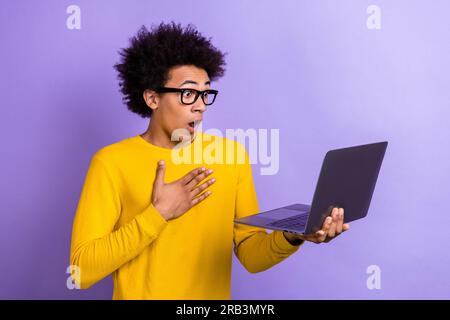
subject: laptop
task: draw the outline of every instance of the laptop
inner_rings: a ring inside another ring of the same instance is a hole
[[[320,230],[326,217],[330,215],[333,207],[339,207],[344,209],[344,222],[346,223],[363,218],[367,215],[377,179],[388,143],[388,141],[380,142],[331,150],[327,152],[324,158],[316,187],[311,205],[303,204],[294,204],[234,220],[235,223],[260,227],[268,229],[285,231],[303,234],[310,234]]]

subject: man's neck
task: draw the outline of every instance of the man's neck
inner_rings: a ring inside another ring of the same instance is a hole
[[[142,134],[140,136],[153,145],[160,147],[169,149],[173,149],[176,145],[180,143],[179,141],[172,141],[170,136],[159,127],[154,126],[151,122],[150,122],[149,126],[146,132]]]
[[[159,134],[148,129],[145,133],[141,134],[142,137],[147,141],[153,145],[160,147],[169,149],[173,149],[174,147],[177,143],[176,141],[171,141],[165,134],[163,135]]]

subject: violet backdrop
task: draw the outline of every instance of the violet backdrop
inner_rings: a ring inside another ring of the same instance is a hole
[[[252,167],[261,210],[265,210],[293,203],[311,201],[323,156],[328,149],[387,140],[389,144],[367,219],[352,223],[350,231],[327,245],[306,244],[294,255],[266,272],[251,275],[233,258],[232,299],[383,299],[450,298],[450,278],[448,274],[450,238],[449,226],[450,170],[449,126],[450,110],[450,42],[449,1],[326,0],[306,1],[285,0],[181,1],[12,1],[0,0],[0,67],[2,139],[0,192],[3,206],[0,225],[0,299],[111,299],[112,283],[110,276],[86,291],[68,290],[66,284],[72,222],[91,156],[101,147],[145,131],[148,121],[130,113],[122,103],[115,71],[111,67],[119,60],[118,51],[141,26],[173,21],[193,24],[220,49],[228,53],[226,76],[212,85],[221,92],[215,104],[205,113],[203,129],[214,128],[274,128],[280,130],[280,167],[277,175],[261,176],[257,163]],[[81,30],[70,30],[66,27],[67,7],[74,4],[81,8]],[[367,7],[373,4],[381,8],[381,30],[367,29]],[[369,290],[366,285],[369,265],[378,265],[381,271],[381,290]]]

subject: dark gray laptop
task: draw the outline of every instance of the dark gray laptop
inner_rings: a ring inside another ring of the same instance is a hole
[[[344,208],[344,222],[348,222],[363,218],[367,215],[375,186],[388,143],[388,141],[356,146],[328,151],[325,156],[320,173],[311,205],[301,204],[295,204],[234,220],[237,223],[277,230],[288,231],[303,234],[309,234],[320,230],[326,217],[329,216],[333,207]]]

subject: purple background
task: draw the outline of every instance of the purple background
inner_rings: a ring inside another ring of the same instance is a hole
[[[385,140],[390,143],[386,154],[367,219],[353,223],[351,231],[326,245],[307,244],[296,254],[264,273],[248,274],[234,257],[233,266],[232,297],[236,299],[278,298],[295,299],[328,298],[385,299],[402,298],[450,298],[450,279],[448,275],[450,235],[448,229],[450,223],[448,203],[450,184],[449,117],[450,3],[446,1],[248,1],[2,1],[0,5],[1,160],[0,192],[2,201],[0,229],[0,298],[110,299],[112,294],[111,278],[106,278],[87,291],[67,290],[66,283],[72,222],[91,156],[99,148],[144,131],[148,122],[129,112],[122,103],[113,64],[118,61],[118,49],[124,47],[140,26],[173,20],[184,25],[191,22],[220,49],[228,52],[226,76],[214,85],[221,93],[214,107],[205,114],[204,128],[280,128],[280,170],[276,176],[260,176],[258,165],[254,165],[254,177],[261,209],[265,210],[296,202],[310,203],[323,156],[328,149]],[[81,7],[81,30],[67,30],[66,9],[72,3]],[[366,9],[371,3],[381,7],[381,30],[368,30]],[[373,263],[381,268],[381,290],[368,290],[366,268]]]

